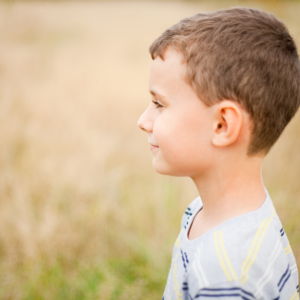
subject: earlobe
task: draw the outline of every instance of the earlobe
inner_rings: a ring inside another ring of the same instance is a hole
[[[212,141],[213,145],[219,147],[223,147],[231,145],[235,143],[240,133],[242,124],[242,116],[241,109],[234,101],[225,100],[215,105],[217,106],[215,107],[213,135]]]

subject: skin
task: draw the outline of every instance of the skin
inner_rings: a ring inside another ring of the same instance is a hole
[[[149,87],[151,98],[150,104],[138,121],[138,127],[147,133],[153,157],[152,163],[154,168],[158,173],[174,176],[188,176],[194,181],[204,206],[197,214],[189,231],[189,239],[195,239],[221,223],[236,216],[258,209],[263,203],[266,197],[261,176],[261,166],[264,155],[258,155],[249,157],[247,153],[251,132],[251,121],[247,112],[236,102],[226,99],[214,105],[209,107],[204,104],[189,84],[185,82],[186,67],[180,53],[170,47],[165,51],[164,59],[157,57],[153,60],[150,72]]]

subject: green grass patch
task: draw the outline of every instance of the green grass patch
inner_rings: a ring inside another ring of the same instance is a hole
[[[109,299],[113,300],[130,299],[158,299],[162,297],[168,271],[166,267],[157,267],[153,262],[153,256],[151,259],[146,256],[139,253],[128,258],[115,258],[99,262],[90,262],[89,264],[78,261],[69,261],[64,258],[61,258],[51,264],[42,261],[31,263],[29,267],[23,266],[15,273],[17,277],[16,282],[20,283],[20,286],[15,286],[8,290],[7,287],[0,297],[2,299],[15,297],[16,290],[20,299],[33,300],[56,299],[68,300]]]

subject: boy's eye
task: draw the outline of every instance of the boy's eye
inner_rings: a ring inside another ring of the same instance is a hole
[[[157,106],[155,107],[159,108],[164,106],[158,101],[156,101],[152,100],[152,102]]]

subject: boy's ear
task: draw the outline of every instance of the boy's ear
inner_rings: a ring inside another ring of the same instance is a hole
[[[242,114],[241,109],[238,104],[232,101],[227,100],[223,100],[215,106],[213,129],[213,135],[212,142],[214,146],[220,147],[224,147],[233,144],[237,139],[241,130],[242,122]]]

